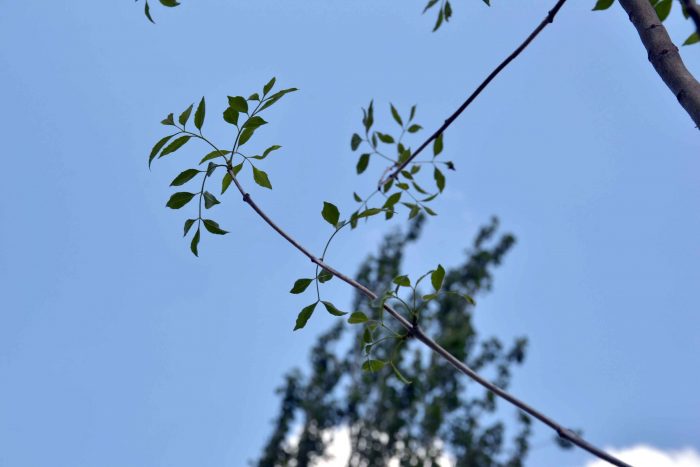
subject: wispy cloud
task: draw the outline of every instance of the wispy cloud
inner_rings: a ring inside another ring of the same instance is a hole
[[[677,450],[664,450],[647,445],[640,444],[626,448],[616,449],[609,449],[606,451],[625,462],[630,464],[635,467],[700,467],[700,453],[691,448],[685,448]],[[610,464],[601,460],[588,462],[584,467],[609,467]]]

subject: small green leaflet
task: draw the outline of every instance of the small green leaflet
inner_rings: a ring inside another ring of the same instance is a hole
[[[178,209],[182,207],[192,200],[195,195],[194,193],[184,192],[177,192],[172,195],[169,200],[166,204],[166,206],[172,209]]]
[[[392,144],[395,142],[393,137],[390,135],[382,133],[377,131],[375,133],[380,140],[384,143],[388,144]]]
[[[233,97],[229,96],[228,99],[229,103],[229,107],[237,112],[244,113],[248,113],[248,107],[247,100],[241,96],[237,96]]]
[[[226,122],[232,124],[232,125],[236,125],[238,124],[238,120],[239,112],[232,108],[233,107],[228,107],[223,113],[223,118]]]
[[[324,283],[329,281],[334,277],[333,274],[325,269],[322,269],[318,276],[317,276],[320,283]]]
[[[384,361],[380,360],[371,359],[364,362],[362,366],[362,370],[364,371],[375,372],[379,371],[384,367],[385,363]]]
[[[434,178],[437,186],[440,192],[444,191],[445,185],[445,178],[443,173],[436,167],[435,166],[434,173]]]
[[[181,4],[175,0],[160,0],[160,3],[165,6],[168,7],[175,7]]]
[[[368,321],[368,317],[362,312],[353,312],[348,319],[348,323],[351,324],[360,324]]]
[[[189,141],[191,137],[189,136],[181,136],[176,139],[169,144],[162,152],[159,158],[163,157],[176,151]]]
[[[216,199],[214,195],[207,191],[203,193],[205,208],[209,209],[217,204],[221,203]]]
[[[356,170],[358,174],[360,174],[364,172],[368,166],[368,164],[370,160],[370,154],[366,153],[365,153],[360,156],[360,157],[357,163]]]
[[[296,88],[289,88],[279,91],[268,98],[265,103],[261,106],[260,111],[264,110],[271,106],[284,96],[285,94],[299,90]]]
[[[327,311],[331,314],[335,316],[343,316],[347,314],[347,312],[343,312],[339,310],[330,302],[326,301],[322,301],[323,304]]]
[[[305,326],[312,314],[318,302],[316,302],[302,309],[298,316],[296,320],[296,325],[295,323],[294,331],[301,329]]]
[[[597,0],[597,1],[593,9],[593,11],[600,10],[605,10],[609,8],[614,2],[614,0]]]
[[[149,21],[155,24],[155,22],[152,18],[150,14],[150,7],[148,3],[148,1],[146,1],[145,4],[145,14]]]
[[[198,219],[188,219],[185,221],[184,228],[184,232],[183,236],[186,236],[192,226],[197,220]]]
[[[659,18],[659,20],[663,22],[668,16],[670,12],[672,5],[673,0],[660,0],[654,7]]]
[[[200,171],[196,169],[188,169],[179,174],[171,183],[170,186],[178,186],[182,185],[196,176]]]
[[[227,172],[226,173],[222,179],[222,184],[221,195],[222,193],[223,195],[230,185],[232,181],[231,173]]]
[[[262,160],[264,159],[272,152],[277,150],[281,148],[281,146],[277,145],[273,145],[266,149],[262,155],[257,156],[253,156],[251,157],[258,160]]]
[[[161,121],[161,124],[166,125],[173,126],[174,124],[174,114],[172,113],[170,113],[165,119]]]
[[[303,278],[296,280],[291,290],[290,289],[290,293],[295,294],[299,294],[305,291],[308,287],[313,281],[313,279]]]
[[[195,113],[194,122],[195,125],[200,131],[204,122],[206,110],[205,100],[203,96],[200,102]]]
[[[351,142],[351,150],[354,151],[358,148],[362,141],[362,139],[359,134],[355,133],[352,135]]]
[[[179,116],[178,120],[181,125],[185,126],[190,116],[191,112],[193,108],[193,104],[192,104]]]
[[[227,150],[214,150],[206,155],[200,160],[199,164],[201,164],[207,161],[214,159],[218,157],[223,157],[231,152]]]
[[[272,187],[266,172],[260,170],[253,166],[252,165],[253,175],[254,181],[259,185],[268,189],[272,189]]]
[[[200,229],[198,228],[195,234],[192,239],[190,246],[192,253],[196,256],[198,256],[198,245],[200,238]]]
[[[445,269],[439,264],[436,269],[431,274],[431,282],[435,290],[437,291],[441,289],[445,275]]]
[[[697,31],[693,33],[683,42],[682,46],[683,45],[690,45],[696,43],[700,41],[700,36]]]
[[[399,380],[405,384],[411,384],[411,381],[404,377],[397,367],[393,362],[389,362],[395,375],[396,375]]]
[[[340,214],[338,208],[333,204],[328,202],[324,202],[322,213],[322,217],[329,223],[334,227],[336,227],[338,223]]]
[[[443,148],[443,134],[441,133],[442,134],[438,135],[434,142],[433,146],[433,150],[434,156],[438,155],[442,152]]]
[[[410,287],[411,287],[411,283],[409,278],[405,275],[402,275],[397,277],[393,279],[393,283],[399,286]]]
[[[243,128],[248,128],[255,129],[267,123],[265,120],[258,116],[253,116],[247,120],[243,126]]]
[[[417,124],[413,124],[408,128],[408,132],[411,133],[415,133],[421,130],[422,128],[421,126]]]
[[[241,146],[247,142],[252,136],[254,134],[255,128],[244,128],[242,132],[240,134],[238,142],[239,146]]]
[[[267,95],[272,89],[275,83],[276,79],[274,76],[263,88],[263,91],[264,95]]]
[[[398,112],[395,107],[391,104],[390,103],[390,108],[392,116],[399,126],[403,127],[403,123],[401,118]]]
[[[210,233],[220,235],[224,235],[228,233],[229,232],[222,229],[221,229],[218,223],[212,220],[208,219],[203,219],[203,222],[205,227]]]
[[[158,154],[163,147],[174,135],[168,135],[157,142],[154,146],[150,154],[149,159],[149,168],[150,166],[152,161]]]

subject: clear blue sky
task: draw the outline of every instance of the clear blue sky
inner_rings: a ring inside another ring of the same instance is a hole
[[[309,345],[332,318],[319,312],[304,332],[291,333],[296,312],[309,300],[287,294],[293,279],[309,274],[309,263],[268,230],[231,191],[214,211],[230,236],[203,239],[199,260],[190,254],[180,232],[185,213],[164,209],[172,177],[206,150],[192,148],[147,170],[149,148],[164,134],[159,120],[206,95],[209,106],[209,133],[225,141],[227,127],[218,118],[228,95],[252,93],[271,77],[302,90],[276,106],[257,144],[285,146],[264,164],[276,189],[252,192],[279,222],[313,248],[319,249],[329,230],[319,216],[322,200],[334,201],[347,212],[352,191],[367,189],[373,181],[356,177],[348,137],[360,126],[360,107],[373,98],[383,112],[391,99],[401,110],[418,103],[418,121],[434,129],[479,81],[540,21],[552,2],[496,2],[490,10],[477,0],[455,2],[455,19],[439,33],[430,33],[434,18],[420,15],[422,2],[313,0],[189,1],[170,11],[153,4],[155,27],[144,19],[141,3],[76,0],[69,2],[9,2],[0,18],[0,119],[4,173],[0,191],[0,290],[0,467],[237,466],[258,454],[278,405],[274,390],[287,368],[305,364]],[[525,334],[532,342],[525,366],[516,373],[513,391],[558,420],[583,429],[592,442],[617,448],[645,442],[663,449],[700,448],[700,374],[697,370],[700,324],[697,293],[700,282],[700,157],[697,130],[652,69],[636,34],[619,5],[604,13],[589,12],[594,2],[576,0],[565,6],[554,24],[479,99],[446,134],[446,154],[459,168],[449,176],[447,193],[435,207],[444,214],[430,222],[422,242],[408,253],[406,272],[417,275],[438,263],[455,264],[476,229],[494,213],[519,242],[497,273],[494,291],[476,309],[481,332],[506,339]],[[390,225],[378,221],[340,239],[329,260],[351,274]],[[530,465],[577,466],[589,459],[582,452],[562,452],[553,447],[549,430],[537,429]],[[678,42],[691,32],[676,6],[668,23]],[[681,50],[689,68],[700,74],[700,46]],[[352,292],[336,284],[328,289],[335,302],[347,304]]]

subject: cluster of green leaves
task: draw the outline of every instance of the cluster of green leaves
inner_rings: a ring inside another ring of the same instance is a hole
[[[389,106],[392,119],[399,128],[394,134],[387,131],[380,131],[374,128],[374,114],[373,101],[363,111],[363,136],[355,132],[351,138],[351,150],[361,152],[356,167],[357,174],[364,174],[372,159],[378,159],[386,163],[377,191],[373,192],[369,197],[362,199],[357,193],[353,193],[353,199],[361,205],[350,217],[351,227],[356,227],[358,220],[383,213],[388,220],[396,213],[396,207],[403,206],[408,210],[410,220],[415,217],[422,211],[431,216],[437,215],[428,205],[445,189],[446,178],[440,166],[455,171],[454,163],[450,161],[441,161],[437,159],[444,149],[444,140],[442,134],[435,139],[432,148],[432,158],[428,160],[413,160],[393,178],[387,177],[412,156],[411,148],[404,144],[403,137],[416,134],[422,130],[422,126],[414,122],[416,106],[412,106],[407,116],[402,116],[393,104]],[[421,169],[426,165],[432,168],[432,177],[435,183],[435,192],[419,184],[420,178],[427,171]],[[368,201],[378,192],[386,199],[381,207],[368,207]]]
[[[671,11],[674,0],[650,0],[651,5],[654,7],[660,21],[665,21],[668,17]],[[614,4],[615,0],[597,0],[593,9],[594,11],[601,10],[606,10]],[[697,31],[694,31],[683,43],[683,45],[689,45],[700,42],[700,37]],[[681,5],[682,13],[685,19],[689,19],[689,15],[683,5]]]
[[[433,32],[437,31],[444,22],[448,22],[452,15],[452,8],[449,0],[429,0],[424,9],[423,12],[424,13],[431,9],[439,4],[438,12],[435,25],[434,24]],[[490,6],[490,0],[481,0],[488,6]]]
[[[156,24],[151,15],[150,6],[148,0],[145,0],[144,12],[146,17],[151,23]],[[164,6],[172,8],[181,4],[176,0],[159,0],[160,4]]]
[[[221,150],[202,134],[202,129],[206,115],[206,102],[202,97],[194,113],[193,121],[196,131],[190,131],[187,127],[194,108],[194,103],[186,108],[176,120],[172,112],[160,123],[169,127],[174,127],[177,131],[162,138],[154,146],[149,156],[149,168],[154,159],[172,155],[193,139],[200,140],[213,149],[199,160],[199,167],[206,163],[206,168],[188,168],[172,179],[171,186],[178,187],[202,175],[200,190],[196,192],[184,191],[174,193],[165,205],[172,209],[180,209],[198,197],[198,217],[186,219],[184,226],[185,237],[196,224],[196,229],[190,243],[190,249],[197,257],[202,225],[209,232],[216,235],[223,235],[229,232],[222,229],[216,221],[203,217],[202,208],[208,210],[221,203],[215,195],[206,190],[206,182],[221,168],[225,169],[221,181],[221,195],[225,193],[246,163],[251,167],[253,181],[261,187],[271,189],[272,185],[266,172],[258,168],[253,161],[265,160],[272,152],[282,148],[278,145],[273,145],[256,155],[245,155],[240,148],[249,141],[258,129],[267,123],[259,114],[277,102],[286,94],[298,90],[294,88],[284,89],[271,93],[276,81],[273,77],[263,88],[262,93],[255,93],[247,98],[240,96],[228,96],[228,106],[223,113],[223,120],[235,127],[235,135],[231,150]]]
[[[518,467],[524,464],[530,433],[530,419],[519,412],[513,424],[496,418],[497,400],[472,382],[456,374],[450,365],[413,340],[390,338],[380,341],[379,331],[388,337],[403,330],[389,321],[387,330],[378,325],[372,329],[371,341],[367,339],[368,325],[380,322],[377,304],[358,292],[351,308],[362,314],[350,314],[348,319],[365,325],[347,326],[337,320],[319,337],[310,354],[308,371],[292,370],[280,390],[280,409],[268,442],[256,464],[260,467],[279,467],[293,465],[311,465],[323,456],[329,445],[328,435],[343,426],[351,436],[350,466],[379,466],[398,461],[399,465],[437,465],[437,459],[446,452],[452,454],[456,466]],[[421,282],[421,287],[457,293],[442,293],[416,317],[421,327],[458,358],[477,370],[494,374],[498,385],[505,388],[510,384],[512,369],[524,362],[527,340],[520,338],[508,345],[493,337],[482,337],[473,323],[474,306],[461,295],[474,296],[491,288],[493,269],[500,263],[515,240],[509,235],[497,235],[495,221],[480,231],[464,262],[453,268],[437,268]],[[363,263],[356,278],[372,290],[393,290],[401,283],[402,296],[411,291],[399,271],[406,246],[418,238],[423,216],[418,216],[405,234],[395,232],[387,235],[378,252]],[[372,363],[368,363],[367,347],[370,343]],[[394,375],[392,365],[408,384]],[[350,339],[362,345],[344,345]],[[293,435],[297,442],[288,442]]]

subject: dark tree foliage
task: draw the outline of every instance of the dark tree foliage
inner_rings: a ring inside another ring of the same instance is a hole
[[[274,423],[274,430],[256,465],[262,467],[307,466],[323,457],[331,428],[348,427],[353,451],[348,465],[355,467],[386,466],[392,458],[399,460],[401,466],[437,466],[437,460],[443,452],[451,453],[458,467],[521,466],[528,449],[530,419],[520,412],[514,424],[516,428],[508,441],[504,424],[495,414],[497,403],[493,396],[457,373],[444,361],[407,339],[403,346],[377,344],[372,351],[379,358],[390,360],[392,351],[399,371],[411,384],[404,383],[387,367],[375,373],[360,370],[365,357],[363,334],[366,328],[338,322],[319,338],[311,353],[311,369],[307,377],[298,370],[291,371],[279,391],[282,397],[280,412]],[[524,361],[526,340],[518,339],[508,347],[496,338],[480,339],[472,321],[473,306],[458,295],[465,294],[475,296],[492,288],[493,270],[516,241],[511,234],[497,234],[498,222],[496,218],[480,229],[463,263],[445,274],[445,289],[458,294],[443,294],[420,313],[419,324],[444,347],[471,367],[488,375],[503,389],[509,384],[513,367]],[[405,247],[419,237],[422,222],[420,218],[404,233],[396,232],[385,237],[377,256],[370,256],[361,266],[357,279],[374,290],[381,291],[392,288],[392,281],[399,273]],[[364,296],[356,295],[353,309],[375,317],[380,313]],[[289,443],[290,436],[300,428],[298,443]]]

